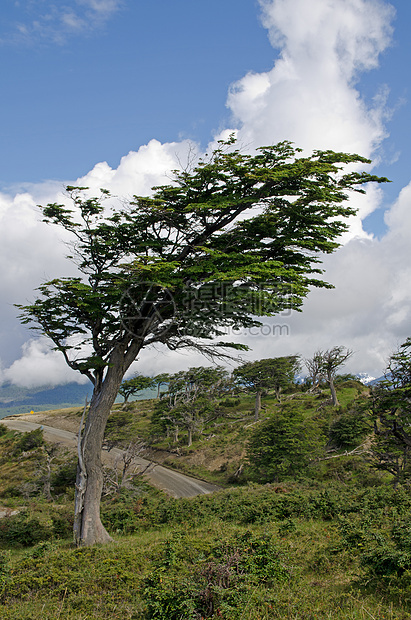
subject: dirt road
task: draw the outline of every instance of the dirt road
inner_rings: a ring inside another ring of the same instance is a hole
[[[207,494],[219,490],[217,486],[185,475],[152,462],[140,457],[136,457],[135,462],[144,470],[149,482],[154,486],[162,490],[174,498],[191,497],[202,494]],[[77,449],[77,437],[75,433],[65,430],[24,420],[20,420],[16,417],[10,418],[5,417],[0,422],[11,429],[23,432],[28,432],[41,427],[43,429],[44,437],[47,441],[59,443],[73,449]],[[115,459],[123,454],[121,450],[115,448],[108,452],[103,450],[103,462],[109,465],[113,465]]]

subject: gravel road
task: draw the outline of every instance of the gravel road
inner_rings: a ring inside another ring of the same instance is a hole
[[[135,461],[142,469],[146,469],[145,474],[151,484],[167,493],[169,495],[176,498],[191,497],[202,494],[207,494],[219,490],[218,486],[190,477],[152,462],[143,458],[136,457]],[[11,429],[23,432],[28,432],[36,429],[42,427],[45,439],[51,442],[60,443],[70,448],[77,449],[77,437],[75,433],[49,426],[23,420],[4,418],[0,422]],[[115,459],[122,455],[122,451],[115,448],[108,452],[104,450],[102,456],[103,462],[109,465],[113,465]]]

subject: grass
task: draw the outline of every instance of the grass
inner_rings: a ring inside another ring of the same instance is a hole
[[[101,519],[117,542],[101,547],[74,549],[71,543],[69,526],[73,508],[72,484],[60,486],[50,502],[43,496],[41,485],[24,495],[24,484],[34,482],[45,452],[41,446],[22,453],[15,452],[20,435],[7,432],[0,437],[0,491],[2,506],[25,508],[18,516],[0,519],[0,618],[7,620],[85,620],[130,619],[153,620],[271,620],[275,619],[328,620],[406,620],[411,614],[411,495],[406,485],[394,490],[384,475],[371,469],[366,461],[356,456],[314,463],[299,476],[264,485],[243,481],[214,494],[179,500],[169,498],[138,479],[129,489],[104,497]],[[175,446],[164,436],[152,445],[158,455],[180,469],[227,486],[236,467],[245,460],[245,445],[254,428],[252,397],[243,397],[238,407],[226,407],[189,449],[184,443]],[[262,419],[281,409],[285,416],[300,412],[323,432],[341,411],[327,406],[319,408],[326,398],[301,393],[279,404],[270,396],[263,401]],[[154,400],[116,407],[108,433],[125,441],[137,436],[149,440]],[[340,402],[346,407],[359,392],[358,384],[339,387]],[[64,470],[64,454],[55,460],[55,474]],[[79,409],[52,414],[78,417]],[[170,452],[178,446],[180,455]]]
[[[339,620],[366,618],[408,618],[411,610],[408,596],[390,598],[385,591],[370,590],[360,579],[361,568],[358,556],[342,547],[340,535],[332,521],[296,519],[291,531],[275,521],[250,527],[210,519],[201,526],[192,527],[188,524],[152,528],[132,536],[118,537],[116,544],[75,551],[65,543],[52,546],[36,558],[35,547],[29,552],[12,555],[10,574],[3,579],[3,590],[0,614],[6,620],[19,620],[23,618],[67,619],[76,618],[193,618],[202,616],[179,615],[182,609],[194,601],[201,611],[206,603],[214,605],[215,614],[202,617],[244,620],[280,618],[327,619]],[[227,560],[236,553],[239,564],[238,570]],[[263,563],[248,561],[259,552]],[[266,548],[261,548],[261,541],[268,542]]]

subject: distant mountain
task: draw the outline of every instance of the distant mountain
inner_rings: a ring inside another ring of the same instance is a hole
[[[367,373],[357,373],[356,376],[364,385],[368,385],[374,383],[372,382],[377,381],[377,379],[376,379]]]
[[[37,388],[25,388],[16,386],[10,383],[6,383],[0,386],[0,419],[9,415],[39,411],[50,410],[84,405],[86,397],[90,400],[92,393],[92,385],[89,383],[82,385],[75,382],[58,386],[41,386]],[[137,400],[141,400],[155,397],[157,391],[153,390],[146,390],[138,394]],[[118,398],[120,403],[122,398]]]
[[[49,409],[54,409],[72,406],[81,406],[85,401],[86,396],[90,400],[92,389],[91,384],[81,385],[75,382],[67,384],[53,387],[49,386],[41,386],[37,388],[26,388],[20,387],[7,383],[0,386],[0,419],[11,414],[30,412],[31,410],[38,411]]]

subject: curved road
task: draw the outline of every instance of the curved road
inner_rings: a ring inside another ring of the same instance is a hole
[[[207,494],[219,490],[218,486],[193,478],[172,470],[140,457],[135,457],[134,461],[138,465],[145,471],[145,475],[152,485],[162,490],[174,498],[191,497],[202,494]],[[77,435],[71,432],[53,427],[16,419],[12,419],[2,418],[1,423],[6,425],[8,428],[22,432],[28,432],[36,429],[42,427],[45,439],[51,442],[60,443],[70,448],[77,449]],[[109,465],[113,465],[115,458],[122,455],[122,450],[114,448],[109,452],[103,451],[102,456],[104,462]]]

